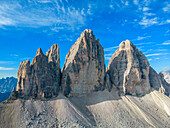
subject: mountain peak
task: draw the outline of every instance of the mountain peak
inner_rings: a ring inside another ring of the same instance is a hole
[[[36,56],[40,55],[44,55],[41,48],[38,48],[37,53],[36,51]]]
[[[81,37],[89,37],[94,36],[93,33],[93,31],[89,29],[85,29],[81,34]]]
[[[131,42],[129,41],[131,40],[125,40],[127,41],[122,41],[119,46],[119,50],[121,51],[122,50],[127,50],[130,49],[128,50],[134,49],[137,47]]]

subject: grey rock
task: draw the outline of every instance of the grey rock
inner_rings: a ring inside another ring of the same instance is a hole
[[[82,93],[88,93],[92,91],[99,90],[103,89],[104,79],[105,68],[104,59],[104,53],[103,48],[100,44],[98,39],[97,41],[94,36],[92,30],[86,29],[77,40],[77,41],[71,48],[66,57],[65,64],[62,70],[62,88],[65,95],[74,96],[74,95],[78,95]]]
[[[120,94],[142,95],[143,95],[149,92],[150,91],[149,74],[149,63],[146,57],[139,51],[138,50],[135,45],[134,45],[128,40],[127,40],[120,43],[119,47],[113,55],[111,59],[107,68],[107,74],[109,75],[111,82],[111,84],[117,88],[119,90]]]
[[[60,73],[61,75],[60,67],[59,48],[57,44],[56,44],[52,46],[50,50],[49,49],[45,56],[40,48],[37,51],[36,55],[33,59],[31,64],[30,66],[30,61],[28,60],[20,63],[19,69],[17,75],[18,81],[17,86],[18,96],[27,98],[25,97],[41,98],[45,97],[46,98],[57,96],[59,91],[60,81]]]

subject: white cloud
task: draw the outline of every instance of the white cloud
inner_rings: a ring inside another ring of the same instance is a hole
[[[105,57],[105,60],[110,60],[112,58],[110,57]]]
[[[170,10],[170,4],[168,3],[166,3],[166,5],[163,9],[164,12],[168,12],[169,14]]]
[[[170,40],[168,40],[162,43],[164,45],[170,45]]]
[[[151,10],[147,7],[145,7],[144,6],[143,11],[146,11]]]
[[[169,24],[170,22],[170,20],[168,19],[164,21],[163,20],[160,24],[159,22],[159,25]]]
[[[0,70],[15,70],[15,68],[12,68],[0,67]]]
[[[110,60],[114,53],[111,53],[103,55],[105,56],[105,60]]]
[[[10,56],[18,57],[20,55],[16,54],[10,54]]]
[[[170,30],[169,29],[165,32],[165,36],[169,36],[170,34]]]
[[[146,37],[137,36],[139,37],[135,40],[141,40],[152,37],[150,36],[144,36]]]
[[[157,24],[159,24],[158,19],[157,17],[149,19],[148,20],[146,16],[142,17],[144,18],[139,22],[139,24],[145,26],[143,27],[147,27]]]
[[[116,46],[114,47],[104,48],[104,51],[112,51],[118,48],[120,46]]]
[[[154,53],[156,54],[151,54],[145,55],[148,57],[153,56],[157,56],[170,54],[170,53]]]
[[[88,13],[90,13],[87,7],[85,11],[84,8],[74,8],[74,6],[62,3],[58,1],[44,0],[34,0],[27,4],[22,4],[18,1],[13,2],[9,3],[6,2],[0,3],[0,26],[1,28],[5,28],[7,26],[27,27],[34,27],[34,28],[50,26],[50,27],[59,25],[65,27],[63,28],[68,29],[73,30],[81,27],[85,24],[86,18],[85,16],[90,14]],[[46,4],[50,4],[50,6],[46,6]],[[35,3],[37,4],[35,7]]]
[[[133,2],[135,5],[139,5],[137,4],[139,3],[138,0],[133,0]]]
[[[113,8],[113,5],[109,5],[110,8]]]
[[[52,1],[50,0],[39,0],[36,2],[43,3],[52,3]]]
[[[0,64],[13,64],[15,62],[11,61],[0,61]]]
[[[157,15],[155,13],[151,13],[145,12],[144,15],[147,16],[152,16]]]
[[[147,42],[145,43],[139,43],[134,45],[141,45],[152,44],[156,42]]]
[[[165,41],[161,44],[156,44],[159,45],[170,45],[170,40],[166,40],[168,41]]]
[[[128,6],[129,4],[128,0],[127,2],[126,0],[125,5]]]

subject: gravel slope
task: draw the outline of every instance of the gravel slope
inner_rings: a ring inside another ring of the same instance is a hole
[[[102,91],[104,92],[94,92],[90,94],[82,95],[78,97],[73,97],[68,99],[61,94],[56,98],[51,100],[46,101],[38,100],[17,100],[12,103],[0,103],[0,128],[22,128],[29,127],[33,128],[38,127],[42,128],[65,127],[69,128],[72,127],[100,127],[123,128],[149,128],[147,127],[165,128],[170,126],[170,98],[156,91],[154,91],[142,97],[128,96],[130,95],[118,97],[115,92]]]

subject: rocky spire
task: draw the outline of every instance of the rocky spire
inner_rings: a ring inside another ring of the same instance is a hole
[[[36,51],[36,56],[40,55],[44,55],[41,48],[38,48],[37,53]]]
[[[142,95],[150,91],[150,86],[149,79],[148,74],[149,76],[149,63],[146,57],[139,51],[138,50],[135,45],[134,45],[128,40],[127,40],[120,43],[118,50],[116,50],[116,53],[114,53],[110,61],[107,69],[107,73],[109,76],[112,86],[115,86],[120,92],[120,94]]]
[[[31,65],[29,60],[22,62],[21,63],[19,67],[18,74],[17,76],[18,80],[17,86],[18,96],[23,97],[30,97],[39,98],[44,97],[46,98],[56,96],[58,95],[60,83],[60,64],[59,53],[59,49],[58,45],[54,44],[45,56],[40,48],[37,51],[36,55],[33,59]]]
[[[65,95],[78,95],[81,93],[88,93],[95,90],[99,90],[102,89],[104,80],[105,67],[104,60],[104,52],[102,47],[99,42],[99,40],[96,40],[94,35],[93,34],[92,30],[86,29],[77,40],[73,46],[71,48],[66,57],[65,63],[63,68],[62,71],[62,88]]]

